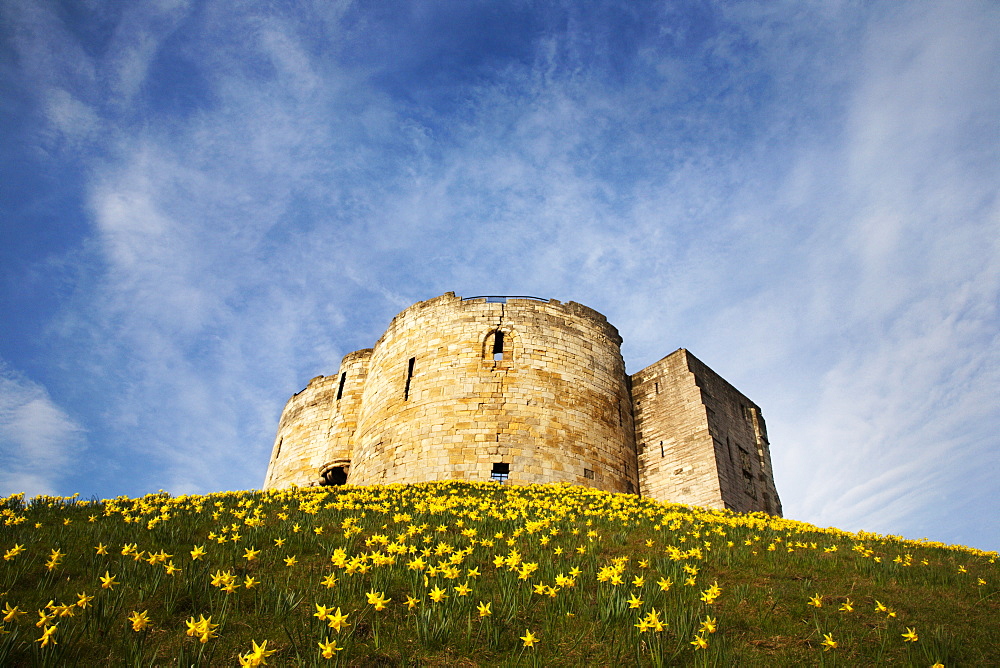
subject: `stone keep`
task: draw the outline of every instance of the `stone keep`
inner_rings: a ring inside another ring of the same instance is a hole
[[[765,425],[759,407],[683,348],[630,376],[625,373],[619,333],[600,313],[577,303],[524,297],[484,297],[464,299],[450,293],[413,305],[397,315],[374,347],[345,355],[336,376],[318,376],[285,404],[264,486],[408,483],[443,479],[496,480],[515,484],[565,482],[615,492],[638,493],[658,500],[781,515],[781,505],[774,485]]]

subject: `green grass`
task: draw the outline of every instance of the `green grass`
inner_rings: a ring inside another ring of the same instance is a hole
[[[875,534],[853,534],[782,519],[678,506],[571,486],[527,486],[444,482],[406,485],[235,492],[174,498],[164,494],[100,501],[39,497],[25,504],[18,495],[0,502],[0,666],[176,666],[253,664],[253,642],[271,652],[266,665],[315,666],[473,665],[758,666],[789,665],[997,665],[1000,661],[1000,593],[995,553]],[[331,629],[329,616],[339,608],[348,625]],[[143,611],[150,621],[148,628],[132,630]],[[335,646],[324,659],[319,643]],[[201,618],[215,624],[207,635]]]

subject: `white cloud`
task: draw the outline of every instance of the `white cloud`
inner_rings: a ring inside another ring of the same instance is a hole
[[[55,494],[60,482],[78,462],[83,440],[84,430],[54,402],[43,387],[12,370],[0,360],[0,496],[23,491],[28,498],[41,494]]]

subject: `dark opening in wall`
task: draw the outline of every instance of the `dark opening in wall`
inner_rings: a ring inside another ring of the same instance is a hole
[[[494,361],[499,361],[503,360],[504,354],[504,333],[501,331],[496,331],[494,335],[493,350],[493,357]]]
[[[657,382],[654,383],[655,387],[655,393],[658,394],[660,393],[659,383]]]
[[[584,468],[583,472],[583,476],[587,479],[594,479],[594,471],[590,469]]]
[[[346,379],[346,372],[341,374],[337,393],[336,398],[339,401],[342,397]]]
[[[510,467],[509,463],[504,463],[498,462],[493,464],[491,472],[491,480],[502,483],[508,479]]]
[[[404,401],[408,400],[410,391],[411,381],[413,374],[415,362],[415,357],[409,358],[404,390]]]
[[[280,439],[279,440],[275,454],[274,458],[276,459],[280,456],[282,444],[283,443],[283,439],[284,438]]]
[[[322,483],[325,486],[338,486],[346,484],[347,480],[347,471],[345,466],[339,466],[328,469],[323,476]]]
[[[663,441],[660,441],[661,458],[663,458],[665,455]]]

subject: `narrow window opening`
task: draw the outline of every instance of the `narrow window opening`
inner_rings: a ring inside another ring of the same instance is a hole
[[[346,379],[346,371],[340,375],[339,385],[337,393],[336,398],[339,401],[342,397]]]
[[[509,474],[510,464],[498,462],[499,463],[494,463],[491,472],[491,480],[501,483],[509,479]]]
[[[501,331],[496,331],[494,335],[493,350],[493,357],[494,361],[499,361],[503,360],[504,354],[504,333]]]
[[[584,468],[583,472],[584,478],[589,479],[594,479],[594,471],[590,469]]]
[[[660,441],[661,458],[665,456],[663,441]]]
[[[415,362],[415,357],[411,357],[408,362],[408,366],[404,390],[404,401],[408,400],[410,392],[411,381],[413,374]]]
[[[280,456],[283,439],[279,439],[279,440],[275,454],[275,459],[276,459]]]
[[[657,381],[655,384],[654,382],[655,388],[655,393],[658,394],[660,393],[659,383]]]

